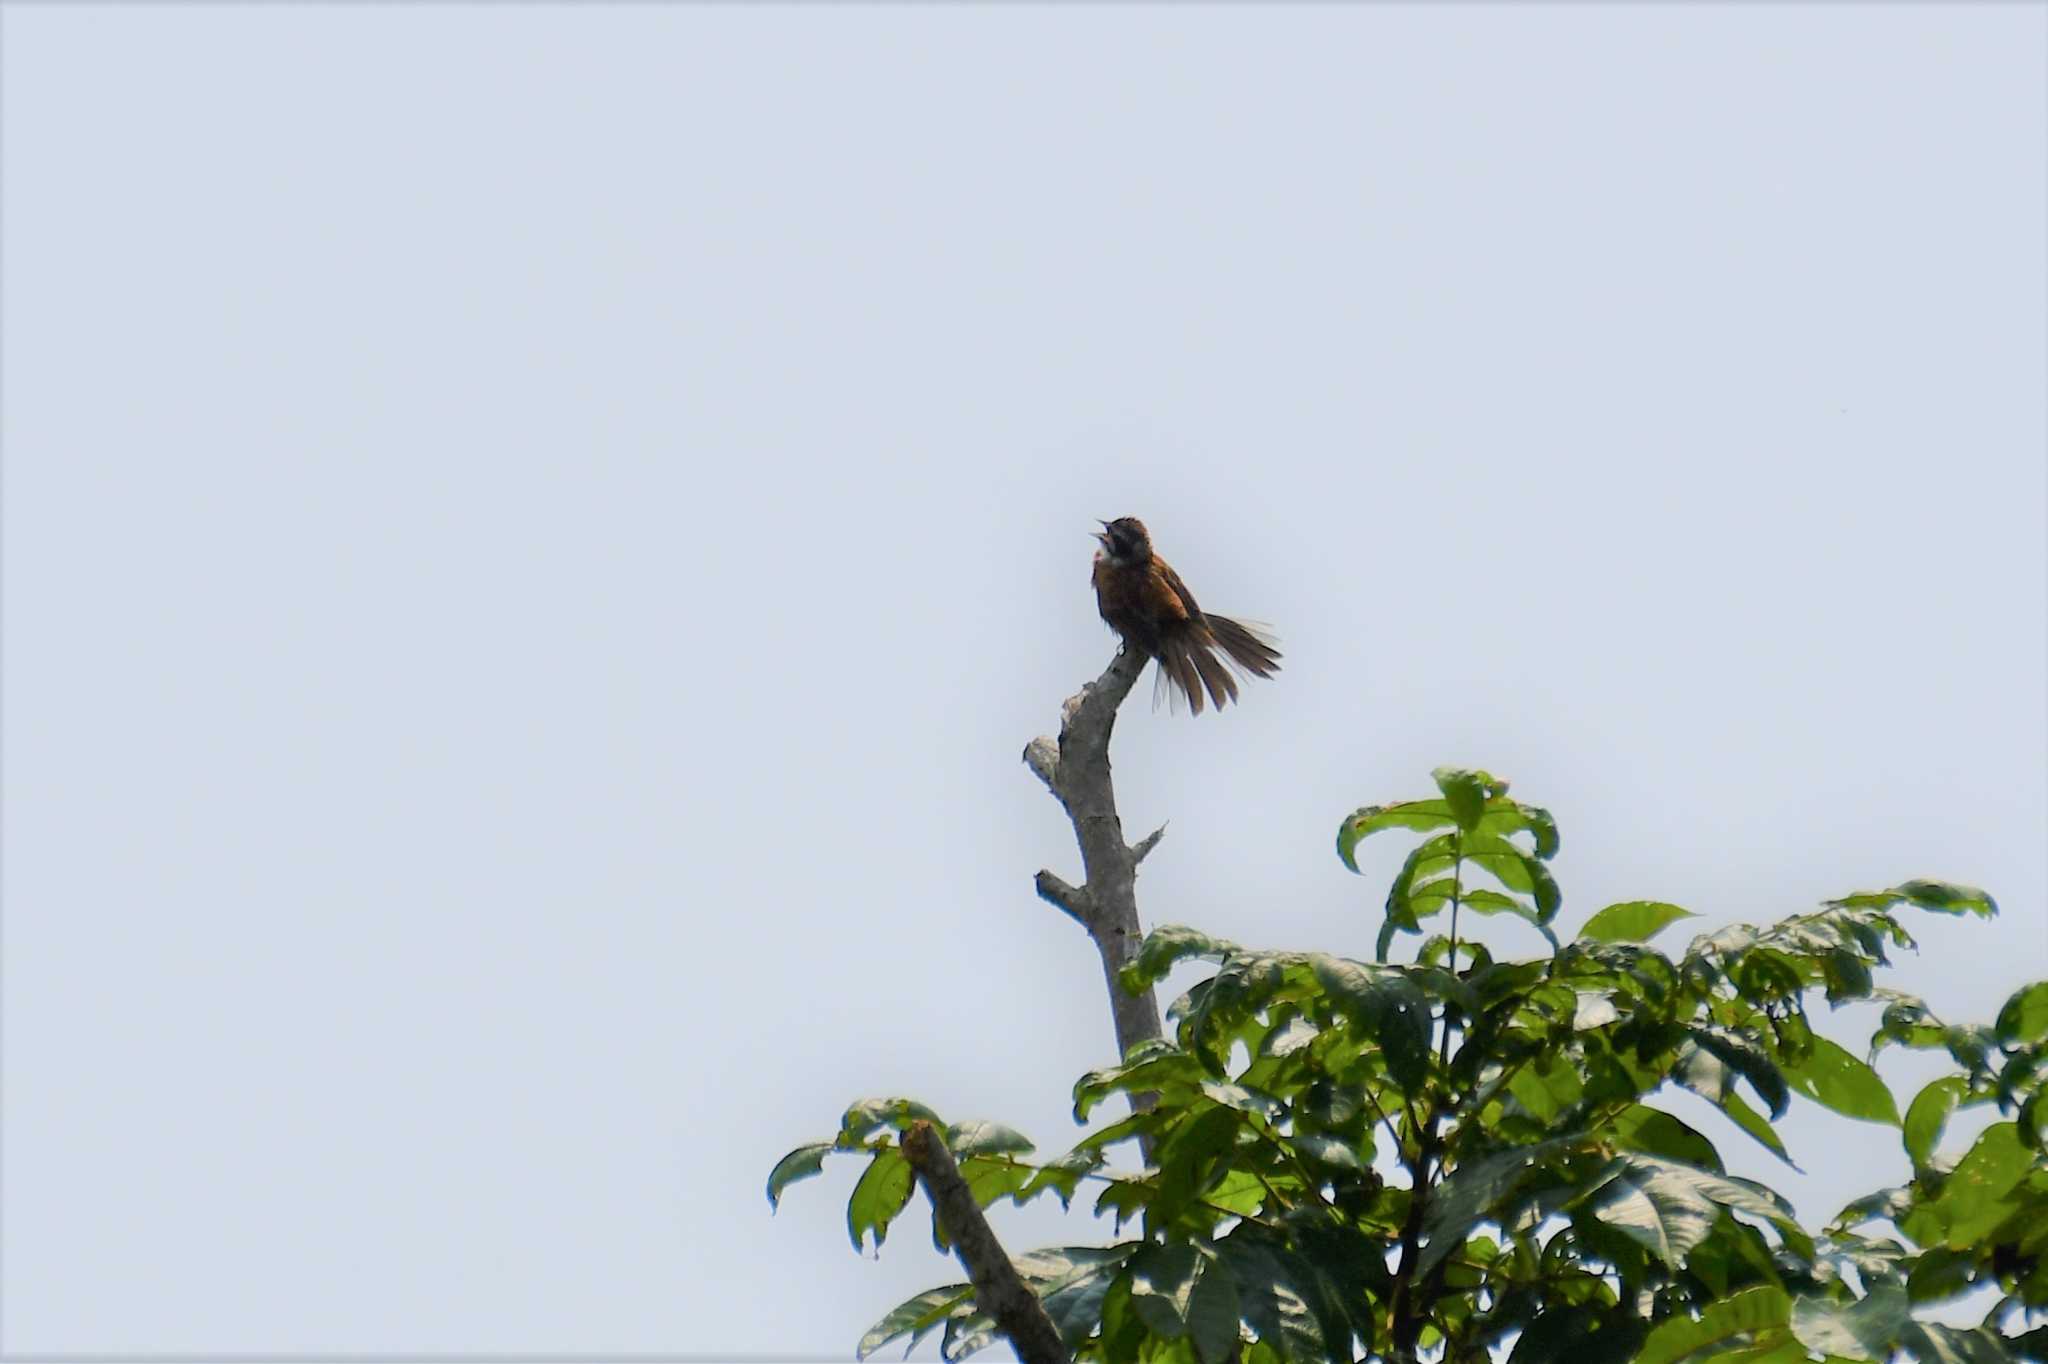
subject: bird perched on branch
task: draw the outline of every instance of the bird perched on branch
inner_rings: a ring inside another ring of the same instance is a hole
[[[1102,619],[1122,636],[1127,646],[1141,651],[1158,663],[1154,698],[1177,691],[1186,697],[1194,715],[1204,710],[1204,689],[1217,708],[1238,696],[1238,685],[1226,662],[1252,675],[1267,677],[1278,670],[1280,654],[1265,637],[1240,622],[1203,611],[1176,571],[1153,551],[1147,528],[1134,517],[1105,521],[1096,536],[1101,545],[1093,560],[1093,582]]]

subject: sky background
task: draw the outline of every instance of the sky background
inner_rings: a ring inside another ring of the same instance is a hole
[[[1355,805],[1427,795],[1436,764],[1485,765],[1561,821],[1562,928],[1621,898],[1673,899],[1720,925],[1923,874],[1984,884],[2005,906],[1997,923],[1915,920],[1925,945],[1892,979],[1959,1017],[1987,1019],[2013,985],[2048,972],[2048,533],[2047,11],[2038,5],[1415,7],[51,6],[4,8],[4,902],[1,1349],[29,1351],[750,1351],[840,1358],[901,1297],[963,1275],[933,1254],[921,1210],[864,1260],[843,1229],[850,1160],[767,1209],[767,1170],[862,1095],[904,1093],[1068,1147],[1072,1080],[1112,1054],[1094,953],[1030,888],[1040,866],[1078,878],[1070,827],[1017,756],[1113,653],[1086,586],[1094,518],[1139,514],[1207,607],[1272,623],[1286,669],[1221,716],[1126,708],[1113,750],[1127,830],[1171,826],[1140,881],[1141,912],[1263,946],[1370,954],[1396,838],[1346,873],[1331,836]],[[1897,1136],[1796,1104],[1786,1130],[1805,1177],[1708,1121],[1732,1168],[1787,1188],[1810,1224],[1906,1169]],[[1107,1222],[997,1208],[1011,1246],[1110,1240]],[[1831,1025],[1857,1051],[1876,1020],[1864,1010]]]

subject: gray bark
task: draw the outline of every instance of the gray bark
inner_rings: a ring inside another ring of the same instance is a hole
[[[1125,646],[1102,675],[1064,703],[1059,737],[1037,737],[1025,748],[1024,761],[1060,801],[1073,826],[1082,861],[1084,882],[1076,888],[1047,869],[1036,874],[1037,894],[1082,924],[1099,953],[1107,986],[1119,1058],[1136,1043],[1162,1038],[1161,1018],[1151,990],[1134,996],[1121,988],[1117,973],[1135,956],[1142,939],[1135,897],[1136,868],[1164,835],[1164,826],[1134,844],[1126,844],[1116,805],[1108,749],[1116,714],[1149,659]],[[1150,1107],[1152,1095],[1134,1096],[1139,1107]]]
[[[1058,1331],[1037,1296],[1023,1280],[995,1236],[943,1139],[929,1122],[918,1121],[904,1135],[902,1147],[974,1287],[976,1308],[987,1314],[1010,1341],[1023,1364],[1070,1364],[1071,1358]]]

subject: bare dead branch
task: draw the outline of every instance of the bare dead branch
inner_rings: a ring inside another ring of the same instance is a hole
[[[1134,865],[1142,862],[1163,838],[1166,831],[1166,825],[1162,825],[1131,848]]]
[[[1068,913],[1086,928],[1090,922],[1089,901],[1084,891],[1069,884],[1049,870],[1041,870],[1034,879],[1038,895]]]
[[[1057,795],[1056,775],[1059,756],[1058,743],[1049,736],[1039,736],[1031,741],[1024,750],[1023,761],[1045,785]]]
[[[1142,939],[1135,899],[1137,862],[1156,845],[1164,829],[1147,836],[1136,849],[1125,843],[1116,806],[1108,750],[1116,713],[1148,661],[1143,653],[1123,647],[1102,675],[1064,703],[1059,739],[1039,738],[1026,748],[1025,760],[1061,803],[1074,828],[1084,870],[1084,882],[1077,890],[1048,871],[1038,873],[1038,892],[1081,922],[1099,952],[1109,996],[1119,1058],[1137,1043],[1163,1037],[1157,1003],[1150,990],[1134,996],[1121,988],[1118,972],[1135,956]],[[1151,1095],[1133,1096],[1136,1107],[1151,1107]],[[1065,899],[1048,893],[1049,885],[1071,892]]]
[[[1070,1364],[1070,1356],[1056,1328],[1038,1298],[1020,1276],[989,1225],[945,1143],[928,1121],[918,1121],[903,1135],[902,1148],[957,1255],[968,1272],[974,1288],[977,1308],[988,1315],[1012,1344],[1023,1364]]]

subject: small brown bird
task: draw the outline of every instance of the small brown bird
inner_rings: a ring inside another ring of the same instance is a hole
[[[1128,647],[1140,650],[1158,663],[1155,698],[1179,690],[1197,716],[1203,709],[1204,687],[1217,708],[1238,696],[1238,685],[1225,660],[1250,674],[1265,678],[1278,670],[1280,654],[1269,641],[1238,621],[1204,612],[1174,569],[1153,551],[1147,529],[1133,516],[1105,521],[1096,537],[1102,546],[1093,560],[1093,582],[1102,619],[1122,636]]]

